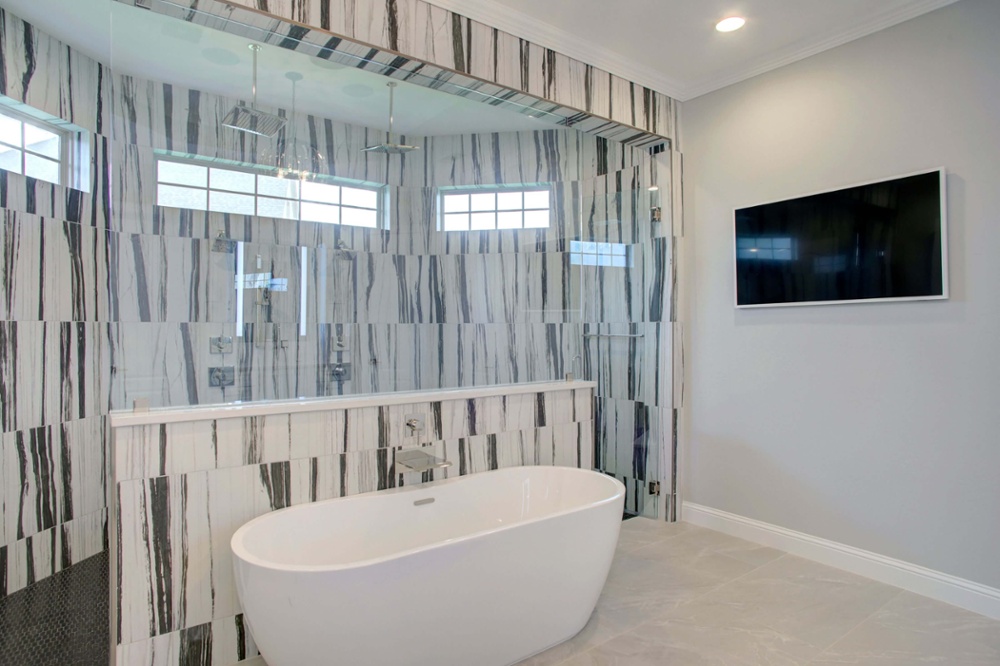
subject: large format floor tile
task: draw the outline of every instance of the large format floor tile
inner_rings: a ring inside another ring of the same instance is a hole
[[[926,664],[947,664],[951,666],[997,666],[1000,662],[1000,622],[930,599],[907,592],[902,592],[888,604],[837,642],[814,661],[816,665],[851,664],[862,664],[870,666],[896,666]]]
[[[834,666],[838,665],[901,666],[932,664],[943,666],[1000,666],[1000,622],[858,576],[710,530],[686,524],[668,524],[637,518],[623,522],[616,558],[598,605],[588,624],[576,637],[523,662],[519,666]],[[259,658],[246,664],[267,666]]]
[[[899,589],[846,572],[790,555],[786,555],[753,571],[740,579],[711,591],[697,600],[698,604],[728,626],[749,627],[767,627],[787,636],[821,649],[828,647],[899,594]]]
[[[575,638],[521,664],[532,666],[560,664],[567,666],[756,666],[828,666],[839,664],[878,666],[937,664],[952,666],[1000,666],[1000,622],[849,573],[713,531],[682,523],[670,525],[639,518],[624,522],[616,558],[592,622]]]

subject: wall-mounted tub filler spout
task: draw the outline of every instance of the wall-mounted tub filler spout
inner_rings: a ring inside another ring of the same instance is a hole
[[[571,361],[571,371],[566,374],[566,381],[574,381],[578,376],[582,378],[583,364],[583,360],[581,354],[576,354]],[[578,359],[580,362],[579,366],[580,370],[579,376],[576,372],[577,364]]]
[[[415,472],[421,473],[433,469],[437,469],[446,468],[451,466],[451,462],[436,457],[431,455],[421,448],[414,448],[410,449],[401,449],[396,451],[395,455],[396,473]]]

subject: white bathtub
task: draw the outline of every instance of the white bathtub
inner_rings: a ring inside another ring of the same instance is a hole
[[[380,666],[501,666],[514,663],[574,636],[587,622],[606,580],[618,538],[625,490],[619,481],[595,472],[563,467],[516,467],[414,486],[302,505],[263,515],[242,526],[232,538],[237,588],[252,635],[269,666]]]

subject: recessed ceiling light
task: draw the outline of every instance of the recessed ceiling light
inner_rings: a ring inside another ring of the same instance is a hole
[[[716,30],[720,32],[729,32],[737,30],[743,27],[746,22],[745,18],[737,16],[731,16],[733,17],[728,17],[720,21],[716,24]]]

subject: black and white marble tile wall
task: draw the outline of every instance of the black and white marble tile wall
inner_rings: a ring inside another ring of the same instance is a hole
[[[105,492],[105,447],[106,379],[99,361],[103,344],[102,325],[90,322],[0,321],[0,410],[3,501],[0,515],[4,528],[0,551],[0,592],[8,594],[102,550],[104,538]]]
[[[16,592],[107,549],[107,510],[102,510],[78,517],[32,535],[0,547],[0,569],[2,573],[3,596]]]
[[[0,8],[0,72],[0,93],[6,96],[69,122],[98,135],[111,135],[107,123],[109,118],[111,93],[108,67],[101,64],[43,33],[5,9]]]
[[[572,58],[420,0],[399,0],[389,3],[358,3],[348,0],[236,0],[227,4],[213,0],[188,1],[181,7],[159,10],[212,24],[212,16],[233,19],[235,23],[249,26],[249,34],[259,34],[261,29],[276,33],[271,40],[291,48],[289,37],[293,35],[297,49],[313,54],[332,49],[374,61],[366,69],[378,69],[380,63],[404,79],[418,62],[427,71],[434,65],[434,81],[455,81],[468,88],[483,90],[502,97],[506,89],[523,92],[536,99],[549,101],[561,107],[557,111],[575,120],[572,109],[594,117],[577,119],[586,131],[602,131],[601,121],[669,138],[675,137],[674,102],[669,97]],[[187,11],[187,5],[197,6],[200,16]],[[328,33],[362,43],[353,45]],[[532,105],[531,98],[519,98],[520,104]],[[295,21],[294,28],[274,18]],[[135,4],[137,0],[119,0],[125,4]],[[624,141],[630,133],[618,131]],[[252,11],[239,10],[239,5]]]
[[[640,401],[597,397],[595,401],[595,419],[597,428],[595,438],[595,467],[622,480],[626,486],[626,511],[642,515],[649,513],[656,499],[648,484],[653,481],[661,481],[665,493],[670,484],[669,474],[671,461],[661,459],[671,449],[662,445],[672,439],[673,407],[659,407],[653,404]]]
[[[112,399],[124,405],[139,397],[149,397],[155,406],[215,403],[236,400],[276,399],[514,383],[559,378],[570,372],[574,357],[581,352],[583,325],[578,323],[418,324],[310,324],[307,335],[299,337],[297,325],[267,325],[260,345],[253,343],[253,325],[244,327],[245,342],[237,338],[236,351],[225,355],[209,354],[209,338],[235,333],[232,325],[127,323],[116,326],[116,363],[128,370],[111,374]],[[226,390],[210,387],[207,368],[219,364],[232,364],[237,370],[237,385]],[[330,368],[337,362],[353,363],[353,376],[349,382],[336,382]],[[347,340],[347,352],[336,351],[331,343],[335,330]]]
[[[653,509],[653,499],[648,493],[648,481],[668,481],[671,461],[663,457],[668,454],[673,436],[671,417],[674,406],[674,377],[672,367],[673,324],[667,320],[658,322],[591,324],[584,325],[584,377],[598,382],[595,393],[596,453],[597,468],[627,482],[627,510],[642,514]]]
[[[520,323],[516,324],[403,325],[364,325],[354,328],[354,388],[360,393],[422,389],[440,386],[473,386],[515,383],[559,378],[570,372],[573,358],[580,352],[583,325],[575,323],[560,324]]]
[[[597,467],[627,483],[626,510],[640,514],[652,512],[656,501],[649,488],[649,481],[668,481],[670,461],[663,459],[671,449],[673,397],[673,240],[671,236],[669,174],[655,172],[658,163],[615,172],[582,182],[582,240],[595,243],[598,251],[607,254],[613,248],[624,253],[624,266],[602,265],[582,267],[581,282],[585,377],[597,381],[595,420],[597,425],[596,454]],[[653,221],[651,209],[658,205],[663,213],[662,221]],[[653,182],[661,186],[655,193],[648,189]]]
[[[580,290],[587,296],[582,305],[582,319],[586,322],[609,323],[654,322],[669,320],[671,292],[671,240],[667,238],[659,238],[636,244],[624,244],[626,266],[582,266]]]
[[[89,147],[94,163],[87,192],[0,172],[0,207],[3,211],[0,306],[0,368],[7,393],[1,412],[4,434],[96,418],[143,396],[159,406],[555,379],[573,369],[573,357],[585,351],[581,334],[584,323],[657,321],[655,300],[661,277],[656,226],[646,225],[649,202],[644,185],[652,163],[645,150],[570,130],[412,138],[424,148],[416,157],[389,160],[361,153],[360,148],[384,137],[383,133],[304,116],[294,118],[299,136],[313,136],[331,160],[319,170],[345,177],[387,184],[392,203],[389,230],[368,230],[155,207],[155,152],[164,150],[251,161],[275,146],[255,145],[219,129],[220,117],[237,101],[117,74],[0,10],[2,93],[90,130]],[[626,118],[635,88],[597,70],[415,0],[395,9],[410,17],[394,39],[436,52],[453,47],[452,30],[463,33],[466,71],[477,76],[490,60],[498,82],[518,81],[518,89]],[[548,182],[553,188],[553,227],[538,232],[437,233],[433,186],[507,183]],[[244,328],[231,355],[208,354],[208,338],[236,333],[235,254],[212,251],[217,235],[246,243],[245,254],[265,257],[276,275],[287,274],[291,290],[277,293],[265,334],[255,336],[251,305],[244,301]],[[570,240],[627,242],[636,260],[629,276],[592,272],[569,263]],[[673,113],[670,103],[643,107],[633,124],[668,135]],[[298,289],[301,247],[308,250],[306,336],[299,336]],[[208,386],[208,366],[236,366],[238,385],[225,391]],[[329,375],[330,362],[352,362],[355,378],[340,384]],[[70,542],[101,544],[102,537],[62,535],[57,524],[37,532]],[[331,332],[343,329],[351,343],[347,352],[331,352]],[[104,525],[77,512],[62,525]],[[8,592],[32,578],[8,570]],[[495,39],[497,57],[480,47]],[[72,483],[105,483],[77,476]],[[341,240],[350,250],[334,250]]]
[[[229,539],[238,527],[255,516],[288,506],[515,465],[562,465],[591,467],[593,446],[592,389],[576,389],[311,412],[123,427],[115,431],[115,454],[119,583],[118,664],[185,663],[178,655],[207,641],[214,663],[229,664],[254,653],[252,639],[245,635],[233,578]],[[393,449],[424,445],[453,463],[453,467],[426,475],[398,474],[393,466]],[[406,414],[425,414],[426,431],[416,438],[406,435],[404,423]]]
[[[669,206],[661,206],[662,221],[651,220],[651,210],[655,204],[669,200],[670,194],[668,185],[662,185],[656,193],[649,190],[654,170],[660,169],[657,180],[661,181],[669,178],[669,173],[662,173],[662,164],[645,162],[637,165],[602,174],[595,178],[582,181],[580,185],[582,204],[580,233],[582,240],[633,245],[656,239],[670,236],[671,230]]]
[[[0,8],[0,94],[71,122],[87,132],[78,137],[94,161],[81,189],[63,187],[0,170],[0,476],[2,488],[0,555],[0,597],[10,594],[103,550],[106,538],[106,415],[109,407],[108,324],[112,306],[108,288],[109,163],[107,138],[99,134],[108,127],[110,84],[108,70],[42,33]]]

